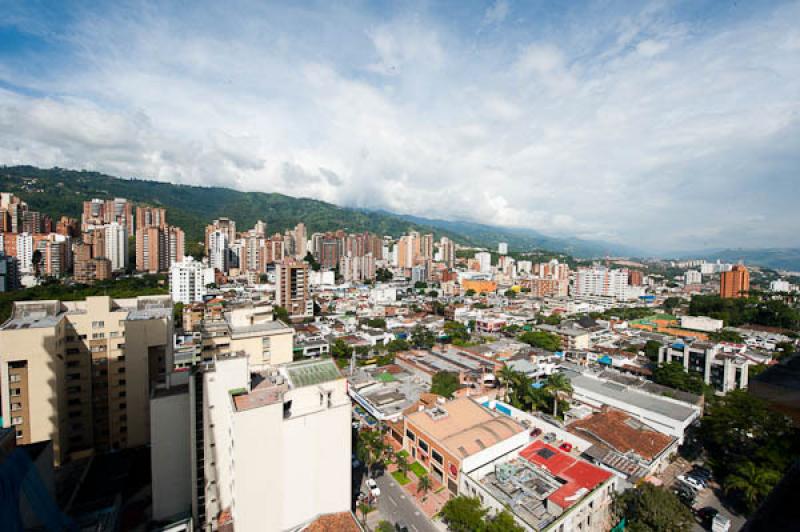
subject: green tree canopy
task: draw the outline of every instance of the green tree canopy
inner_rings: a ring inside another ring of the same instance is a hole
[[[410,347],[409,343],[403,339],[394,339],[389,342],[386,346],[387,351],[393,354],[402,351],[407,351]]]
[[[429,349],[434,346],[436,339],[434,333],[425,327],[417,324],[412,330],[411,335],[411,342],[417,349]]]
[[[482,507],[480,501],[477,497],[456,496],[447,501],[443,507],[440,513],[443,520],[447,525],[449,530],[453,532],[472,532],[479,531],[482,527],[487,510]]]
[[[371,318],[366,321],[366,323],[369,327],[379,329],[386,329],[386,320],[382,318]]]
[[[460,388],[459,375],[453,372],[441,371],[433,375],[432,379],[431,392],[446,398],[451,398],[454,392]]]
[[[692,514],[673,493],[662,487],[658,487],[646,482],[638,486],[627,490],[615,497],[613,505],[614,521],[617,522],[624,517],[627,521],[626,529],[635,532],[684,532],[690,530],[694,522]]]
[[[655,340],[647,340],[644,347],[644,351],[648,359],[652,362],[657,362],[658,358],[658,354],[662,344]]]
[[[687,372],[681,363],[677,362],[670,362],[662,365],[654,369],[652,377],[654,382],[683,391],[698,394],[702,394],[706,388],[702,375],[696,372],[691,371]]]
[[[286,308],[279,306],[273,306],[273,318],[281,321],[285,323],[290,323],[291,321],[289,314]]]
[[[561,340],[557,335],[543,331],[532,331],[521,334],[518,338],[521,341],[535,347],[550,351],[558,351],[561,347]]]

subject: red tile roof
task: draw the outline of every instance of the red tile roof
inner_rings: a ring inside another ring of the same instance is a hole
[[[541,441],[537,440],[520,452],[520,456],[534,464],[544,468],[553,475],[566,482],[549,497],[551,501],[565,509],[571,506],[585,495],[609,479],[612,473],[581,460],[559,450]]]
[[[361,529],[358,525],[350,512],[339,512],[341,513],[329,514],[320,517],[310,524],[305,530],[307,532],[361,532]]]
[[[568,430],[582,437],[589,437],[589,439],[611,448],[622,454],[633,452],[647,460],[652,460],[672,444],[674,438],[650,428],[620,410],[607,408],[588,417],[571,423]]]

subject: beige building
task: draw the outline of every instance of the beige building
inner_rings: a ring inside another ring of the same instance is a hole
[[[276,263],[275,272],[277,284],[276,291],[276,304],[285,308],[291,318],[303,318],[313,316],[313,301],[309,295],[308,263],[288,259],[281,262]]]
[[[164,379],[166,368],[171,366],[172,330],[172,304],[167,295],[114,300],[106,296],[97,296],[74,302],[46,301],[16,302],[10,319],[0,327],[0,409],[4,427],[14,427],[17,443],[24,444],[53,440],[55,463],[63,463],[72,455],[94,450],[103,451],[143,445],[149,442],[149,397],[151,387]]]

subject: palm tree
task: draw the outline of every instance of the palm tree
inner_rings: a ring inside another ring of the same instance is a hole
[[[501,369],[499,373],[499,377],[505,388],[504,393],[504,397],[506,402],[508,402],[509,390],[509,385],[513,380],[516,373],[510,366],[504,365]]]
[[[417,487],[417,493],[423,493],[423,500],[427,495],[427,494],[432,488],[431,482],[428,475],[423,475],[419,480]]]
[[[752,462],[747,461],[739,465],[732,474],[727,477],[725,484],[725,488],[727,492],[737,491],[741,493],[749,509],[754,509],[759,501],[776,485],[780,478],[779,473],[771,469],[766,469],[758,467]]]
[[[557,418],[558,408],[558,402],[565,393],[568,397],[573,391],[570,380],[563,373],[554,373],[549,376],[546,383],[545,388],[548,392],[552,394],[554,399],[554,407],[553,416]]]
[[[409,468],[409,464],[407,458],[403,455],[397,455],[396,460],[396,464],[400,472],[401,472],[405,477]]]

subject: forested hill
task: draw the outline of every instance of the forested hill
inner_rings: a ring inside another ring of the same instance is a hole
[[[124,197],[134,202],[166,207],[168,223],[181,227],[186,233],[187,243],[201,241],[205,225],[215,218],[226,217],[236,220],[238,229],[244,230],[252,227],[258,219],[267,222],[268,231],[272,233],[294,227],[299,222],[304,222],[311,233],[342,229],[352,232],[370,231],[377,234],[398,236],[410,230],[434,233],[438,236],[446,236],[465,244],[490,246],[496,243],[476,241],[467,236],[417,223],[389,214],[345,208],[317,200],[291,197],[276,193],[242,192],[227,188],[191,186],[136,179],[124,179],[93,172],[58,169],[41,169],[29,166],[0,167],[0,190],[13,192],[22,197],[33,208],[49,215],[57,220],[59,216],[66,215],[79,218],[82,211],[82,201],[94,198]]]

